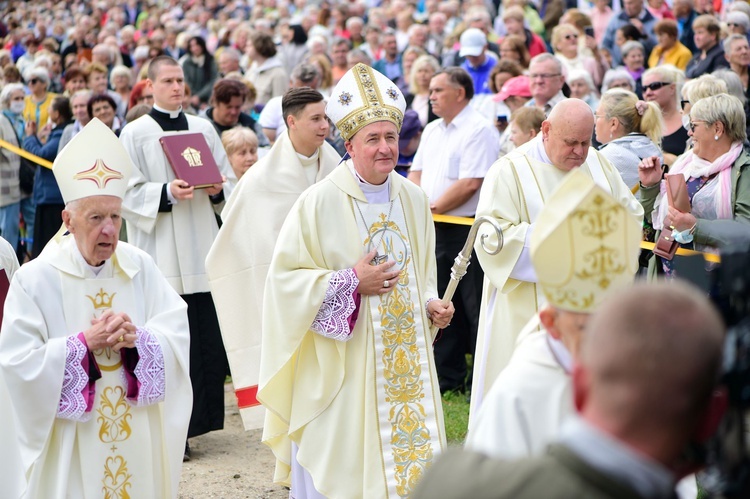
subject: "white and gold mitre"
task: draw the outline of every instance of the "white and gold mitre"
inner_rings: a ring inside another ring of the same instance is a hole
[[[133,168],[130,157],[112,130],[97,118],[93,118],[64,148],[57,156],[53,164],[53,172],[65,203],[87,197],[101,195],[115,196],[122,199],[125,193],[130,175]]]
[[[641,221],[628,212],[620,203],[596,184],[591,177],[577,169],[573,169],[548,199],[535,224],[530,240],[531,259],[541,288],[549,304],[557,308],[575,312],[592,313],[608,293],[632,284],[638,265],[638,259],[641,237]]]
[[[404,97],[398,86],[385,76],[372,68],[359,62],[346,73],[334,88],[326,107],[326,114],[333,121],[345,140],[349,140],[361,129],[367,125],[380,121],[389,121],[395,124],[399,132],[401,128],[406,105]]]

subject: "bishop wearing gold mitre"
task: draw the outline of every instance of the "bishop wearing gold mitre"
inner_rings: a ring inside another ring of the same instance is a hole
[[[6,444],[0,453],[0,480],[3,497],[18,498],[176,497],[192,401],[189,373],[189,335],[186,306],[147,253],[118,240],[122,201],[133,164],[112,130],[95,118],[58,155],[52,168],[66,204],[62,218],[68,233],[51,241],[38,258],[18,269],[11,283],[0,338],[0,441]]]
[[[446,326],[452,317],[453,307],[436,299],[435,234],[427,198],[421,189],[393,171],[398,158],[398,135],[405,106],[403,95],[391,80],[369,67],[359,63],[345,74],[333,91],[326,110],[344,137],[348,158],[325,179],[304,192],[292,208],[280,231],[269,270],[264,299],[259,399],[267,410],[263,439],[277,457],[275,482],[291,485],[292,497],[367,498],[408,497],[418,480],[446,445],[439,388],[432,355],[430,325]]]

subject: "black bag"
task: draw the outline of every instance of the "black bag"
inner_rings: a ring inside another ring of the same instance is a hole
[[[20,162],[19,181],[21,190],[24,194],[31,195],[33,191],[34,180],[36,171],[36,164],[22,157]]]

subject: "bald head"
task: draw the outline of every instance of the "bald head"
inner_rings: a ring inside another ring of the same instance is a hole
[[[562,170],[567,171],[580,166],[586,161],[594,128],[594,117],[591,108],[583,100],[571,98],[562,101],[553,108],[547,120],[542,123],[542,138],[546,152],[553,165]]]
[[[653,284],[638,284],[607,299],[591,319],[581,348],[580,370],[584,371],[587,385],[582,396],[580,377],[576,376],[575,391],[584,417],[601,428],[662,462],[676,457],[694,431],[703,412],[708,404],[710,393],[718,377],[722,355],[724,327],[721,317],[706,297],[694,288],[679,282]]]

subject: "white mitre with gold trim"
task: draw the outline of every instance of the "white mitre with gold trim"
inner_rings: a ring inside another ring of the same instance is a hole
[[[86,197],[102,195],[113,196],[123,199],[133,167],[132,162],[127,152],[111,129],[97,118],[93,118],[63,149],[57,156],[53,164],[53,171],[65,203]]]
[[[326,114],[335,124],[344,140],[349,140],[360,130],[367,125],[380,121],[389,121],[395,124],[399,132],[402,126],[406,103],[403,95],[397,85],[381,73],[366,65],[358,63],[344,75],[334,88],[326,107]]]
[[[595,183],[589,175],[575,169],[568,174],[560,185],[548,199],[535,224],[530,240],[531,259],[541,288],[549,304],[557,308],[573,312],[590,313],[595,310],[607,294],[632,284],[637,270],[642,228],[641,221],[632,215],[615,199]]]

